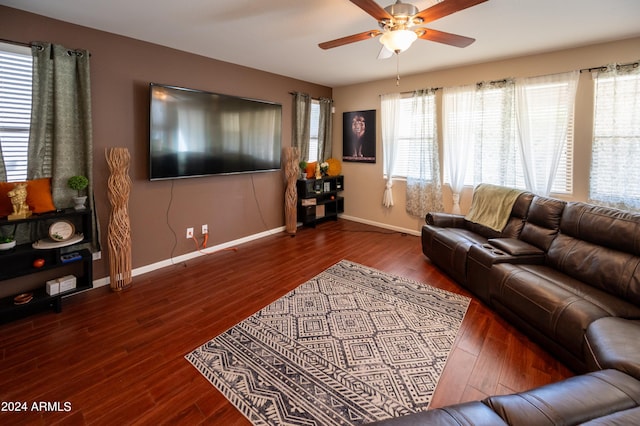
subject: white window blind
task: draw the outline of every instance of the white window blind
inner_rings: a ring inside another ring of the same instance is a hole
[[[430,146],[433,142],[431,136],[425,136],[421,130],[425,122],[430,126],[435,126],[435,96],[432,96],[427,104],[419,108],[414,111],[413,98],[409,95],[400,99],[400,108],[399,115],[400,117],[398,145],[394,168],[394,177],[406,178],[408,176],[415,176],[418,172],[412,169],[410,158],[412,152],[416,152],[418,146],[426,144]],[[434,156],[439,154],[435,151]],[[384,172],[387,175],[386,169]]]
[[[309,155],[308,162],[313,162],[317,161],[318,153],[319,124],[320,116],[320,105],[318,100],[311,100],[310,125]]]
[[[20,181],[26,179],[27,167],[29,131],[30,127],[32,83],[32,56],[29,48],[10,45],[0,43],[0,142],[8,181]]]
[[[595,103],[591,174],[590,179],[590,201],[608,206],[640,211],[640,72],[637,67],[625,72],[624,68],[618,72],[615,68],[610,71],[598,73],[595,78]]]

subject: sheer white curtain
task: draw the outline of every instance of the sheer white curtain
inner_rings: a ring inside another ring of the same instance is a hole
[[[468,152],[473,156],[473,162],[469,163],[467,172],[473,177],[472,182],[474,186],[480,183],[489,183],[506,186],[517,187],[518,164],[519,160],[517,153],[518,145],[515,139],[514,84],[513,80],[501,80],[503,81],[483,82],[477,84],[474,116],[475,126],[474,148]]]
[[[595,105],[589,202],[630,210],[640,210],[640,68],[637,63],[629,66],[611,65],[595,75]]]
[[[516,93],[516,117],[518,138],[522,160],[522,165],[525,185],[528,190],[539,195],[548,196],[551,191],[562,153],[566,145],[569,132],[572,132],[576,91],[579,77],[579,71],[537,77],[516,79],[515,83]]]
[[[381,95],[381,119],[383,154],[384,168],[387,180],[383,196],[383,205],[388,208],[394,205],[392,190],[393,184],[393,169],[398,149],[399,129],[400,93]]]
[[[413,216],[423,217],[430,211],[443,211],[441,186],[440,181],[440,171],[435,94],[435,90],[427,89],[414,92],[412,100],[412,111],[410,123],[414,137],[413,142],[408,147],[407,189],[406,204],[406,211]]]
[[[445,171],[453,193],[453,213],[460,214],[459,198],[464,186],[466,172],[469,155],[469,150],[474,144],[474,122],[473,118],[476,95],[475,90],[475,85],[443,88],[443,127]]]

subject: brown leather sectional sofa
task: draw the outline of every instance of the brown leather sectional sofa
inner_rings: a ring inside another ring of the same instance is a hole
[[[580,202],[567,202],[523,192],[515,202],[502,233],[471,222],[460,215],[429,213],[422,231],[422,248],[425,255],[441,269],[578,373],[582,375],[515,395],[493,396],[482,401],[460,404],[381,422],[385,425],[557,425],[589,424],[616,425],[640,424],[640,215]]]

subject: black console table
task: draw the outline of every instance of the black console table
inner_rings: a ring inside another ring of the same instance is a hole
[[[329,219],[337,220],[338,214],[344,213],[344,198],[338,194],[344,190],[344,176],[333,176],[323,177],[319,179],[299,179],[297,182],[298,201],[297,206],[297,220],[306,226],[315,226],[318,222]]]
[[[67,209],[54,212],[34,215],[25,219],[14,220],[0,219],[0,225],[6,234],[8,228],[15,232],[20,227],[30,226],[36,229],[32,232],[39,244],[34,245],[34,241],[19,241],[15,248],[0,252],[0,286],[15,278],[33,275],[35,281],[42,283],[35,288],[26,290],[34,296],[28,303],[16,304],[13,295],[0,298],[0,322],[7,322],[51,307],[56,312],[60,312],[62,307],[62,297],[91,288],[93,280],[92,267],[93,257],[91,251],[78,246],[92,241],[92,215],[90,209],[79,210]],[[76,280],[75,288],[52,295],[47,294],[46,281],[68,269],[73,270]],[[77,234],[71,239],[57,243],[48,239],[49,225],[61,220],[72,223]],[[44,260],[42,265],[34,265],[35,259]],[[67,255],[72,253],[77,255],[70,259]]]

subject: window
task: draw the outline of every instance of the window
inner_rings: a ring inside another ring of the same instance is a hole
[[[26,180],[31,106],[32,74],[32,56],[29,48],[10,45],[0,43],[0,142],[8,181],[17,181]]]
[[[595,104],[590,187],[590,202],[626,209],[640,210],[640,72],[637,67],[630,70],[621,69],[598,73],[595,79]]]
[[[436,113],[435,112],[435,96],[430,96],[416,108],[414,98],[409,94],[400,99],[399,114],[399,134],[397,151],[393,168],[394,172],[393,177],[405,178],[409,176],[414,176],[419,172],[415,170],[415,162],[410,161],[414,152],[418,151],[418,146],[425,145],[432,146],[434,142]],[[424,125],[433,130],[433,132],[425,131]],[[437,152],[429,151],[437,156]],[[388,172],[385,170],[385,177]]]
[[[475,102],[467,104],[472,111],[457,111],[458,116],[445,116],[444,126],[454,126],[462,120],[473,119],[473,143],[469,143],[464,153],[468,156],[464,184],[474,186],[482,182],[525,189],[523,154],[522,146],[519,142],[516,112],[518,108],[514,83],[509,81],[495,83],[479,84],[476,88],[470,87],[475,93]],[[532,172],[541,179],[545,179],[548,172],[545,168],[550,162],[557,146],[552,143],[552,136],[559,130],[554,127],[556,114],[568,116],[569,127],[565,129],[566,136],[555,172],[551,191],[555,193],[572,193],[573,145],[573,99],[567,99],[566,93],[571,93],[567,83],[534,83],[525,85],[526,97],[536,106],[526,111],[529,125],[535,127],[535,137],[530,142],[535,148],[535,156],[546,166],[541,166]],[[445,183],[451,183],[451,165],[457,163],[445,158]],[[530,165],[536,163],[529,158]],[[446,94],[443,96],[455,96],[455,94]]]
[[[521,79],[515,83],[519,90],[515,104],[519,114],[518,128],[519,144],[523,152],[521,160],[524,168],[529,168],[527,187],[534,192],[545,195],[550,192],[559,193],[571,193],[573,177],[573,146],[574,108],[579,71]]]
[[[515,140],[515,123],[514,92],[513,83],[495,85],[491,84],[480,87],[476,92],[475,110],[473,113],[475,142],[469,149],[470,158],[467,162],[466,185],[476,185],[480,183],[489,183],[506,186],[524,188],[521,170],[518,170],[517,161],[519,154]]]
[[[318,100],[312,99],[311,103],[310,122],[309,158],[306,160],[309,162],[316,162],[318,154],[318,147],[320,112],[320,104]]]

